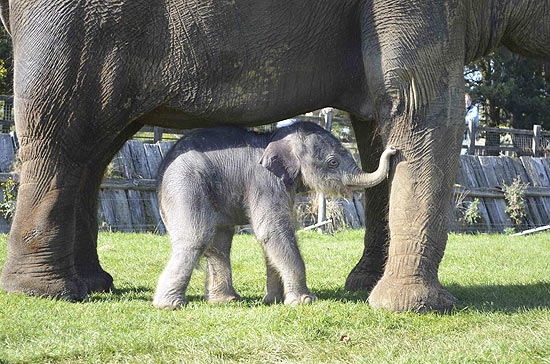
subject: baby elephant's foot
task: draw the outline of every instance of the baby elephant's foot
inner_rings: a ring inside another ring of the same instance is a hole
[[[183,297],[157,297],[155,296],[153,300],[153,306],[159,309],[166,310],[173,310],[181,308],[185,306],[189,302]]]
[[[230,302],[239,301],[241,300],[241,298],[238,294],[234,293],[230,294],[207,295],[205,298],[208,303],[214,303],[212,304],[219,303],[226,303]]]
[[[268,292],[264,297],[262,301],[264,303],[262,304],[269,305],[273,304],[282,303],[283,301],[283,293],[275,292],[276,293],[270,292]]]
[[[310,304],[318,299],[316,296],[310,293],[299,295],[292,293],[286,295],[284,302],[285,305],[293,305]]]

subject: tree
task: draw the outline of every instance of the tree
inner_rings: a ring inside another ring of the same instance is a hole
[[[466,86],[474,101],[479,103],[484,111],[486,123],[490,126],[507,125],[515,128],[530,129],[535,124],[542,124],[545,129],[550,129],[550,62],[534,60],[512,53],[504,48],[500,48],[490,55],[465,67]]]

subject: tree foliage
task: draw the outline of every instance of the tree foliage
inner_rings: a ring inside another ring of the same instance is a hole
[[[13,94],[13,58],[12,43],[11,38],[4,28],[4,27],[0,25],[0,94],[5,95],[9,95]]]
[[[465,77],[467,90],[471,95],[475,103],[481,105],[485,115],[486,123],[490,126],[504,125],[524,129],[531,129],[534,124],[542,124],[544,129],[550,130],[550,61],[535,60],[514,54],[504,48],[500,48],[493,53],[465,67]]]

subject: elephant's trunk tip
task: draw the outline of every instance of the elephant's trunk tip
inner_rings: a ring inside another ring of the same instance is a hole
[[[346,184],[351,187],[361,187],[366,188],[375,186],[379,184],[384,181],[387,177],[389,172],[390,166],[390,160],[391,156],[396,154],[398,150],[393,146],[388,146],[381,156],[380,161],[378,168],[375,172],[371,173],[367,173],[363,172],[355,175],[350,176],[350,177]]]
[[[391,145],[387,147],[383,154],[384,156],[384,154],[395,155],[397,153],[398,149],[394,146]]]

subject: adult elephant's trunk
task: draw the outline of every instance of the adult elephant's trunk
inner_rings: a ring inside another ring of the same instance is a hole
[[[397,151],[395,148],[390,146],[383,153],[380,159],[379,165],[376,171],[372,173],[368,173],[359,171],[357,173],[351,174],[344,176],[343,181],[344,184],[351,187],[359,187],[366,188],[375,186],[379,184],[384,181],[387,177],[389,171],[390,163],[390,159]]]

